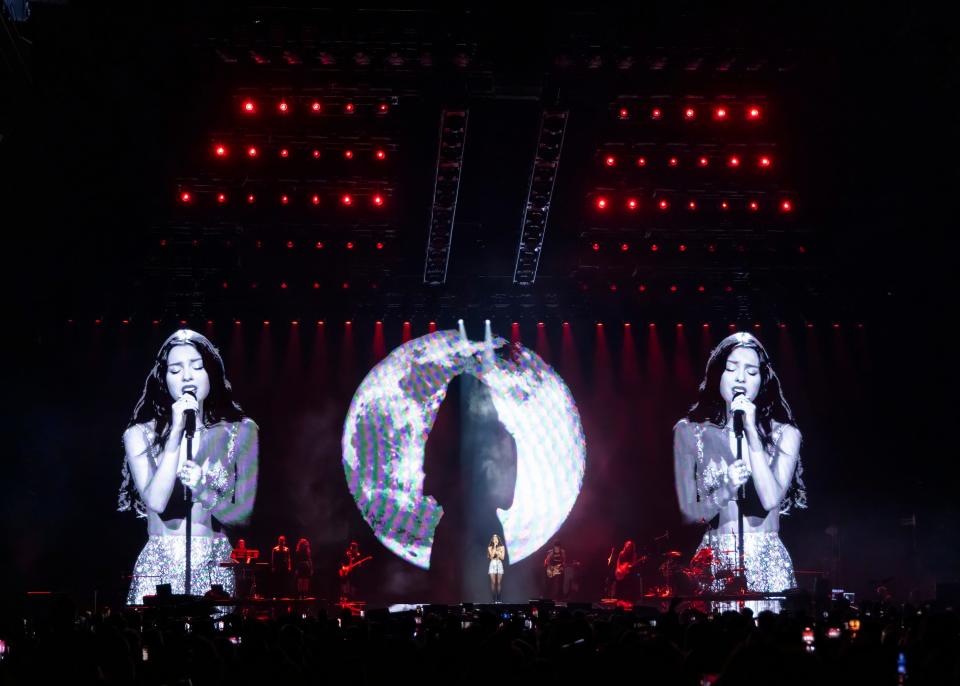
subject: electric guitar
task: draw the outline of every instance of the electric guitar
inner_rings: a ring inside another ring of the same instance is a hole
[[[341,565],[339,571],[339,575],[341,578],[346,577],[351,573],[353,569],[369,560],[374,556],[369,555],[352,563],[345,565]]]

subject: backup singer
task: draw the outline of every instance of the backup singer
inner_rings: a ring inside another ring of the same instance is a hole
[[[230,559],[232,547],[221,526],[246,524],[254,508],[258,471],[258,433],[256,424],[246,416],[233,398],[220,353],[205,336],[183,328],[169,337],[160,348],[123,437],[125,456],[117,510],[134,512],[147,520],[148,541],[135,563],[127,603],[138,604],[160,584],[170,584],[175,594],[185,592],[185,519],[189,505],[186,488],[192,492],[191,591],[202,592],[218,583],[231,595],[235,586],[232,570],[218,566],[220,562]],[[192,444],[193,460],[187,460],[186,411],[196,412],[197,424]]]
[[[685,521],[710,523],[697,551],[709,546],[713,552],[713,579],[709,589],[718,592],[727,590],[724,573],[728,575],[738,567],[738,489],[744,485],[744,569],[748,591],[779,592],[796,586],[792,559],[778,536],[780,514],[786,515],[794,508],[806,508],[806,493],[800,459],[801,435],[764,346],[751,334],[742,332],[726,337],[711,353],[696,402],[674,428],[674,459],[676,492]],[[743,459],[736,460],[737,440],[733,427],[734,411],[744,412]]]
[[[488,573],[490,580],[492,598],[494,603],[501,603],[502,580],[504,572],[504,562],[506,551],[505,547],[497,534],[493,534],[487,548],[487,556],[489,560]]]
[[[313,566],[312,555],[309,541],[305,538],[300,538],[297,544],[294,555],[295,561],[295,572],[297,583],[297,592],[298,598],[304,598],[309,594],[310,584],[313,574]]]

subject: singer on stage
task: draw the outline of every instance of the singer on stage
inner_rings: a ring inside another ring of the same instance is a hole
[[[171,584],[174,593],[184,593],[186,560],[185,532],[188,507],[192,513],[191,560],[191,593],[200,595],[216,583],[232,594],[234,587],[233,571],[218,565],[230,559],[232,547],[221,526],[246,523],[254,507],[258,473],[258,433],[256,424],[248,418],[234,400],[219,352],[205,336],[185,328],[171,335],[161,346],[123,437],[125,456],[118,511],[132,511],[147,519],[149,539],[135,563],[127,603],[138,604],[160,584]],[[192,421],[196,424],[191,446],[193,459],[187,459],[187,434]]]
[[[780,514],[786,515],[794,507],[807,507],[800,458],[801,435],[764,346],[752,334],[740,332],[727,337],[711,352],[696,402],[674,428],[675,485],[681,511],[686,521],[709,525],[697,551],[710,547],[713,553],[713,570],[707,591],[730,592],[730,581],[739,567],[738,538],[739,508],[743,508],[744,568],[747,590],[762,592],[779,592],[796,586],[792,559],[778,536]],[[738,439],[734,419],[737,412],[742,412],[742,438]],[[739,440],[742,459],[736,459]]]

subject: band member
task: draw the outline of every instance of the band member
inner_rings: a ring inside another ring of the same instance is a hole
[[[236,598],[247,598],[254,594],[254,577],[252,563],[253,557],[253,551],[247,548],[245,539],[241,538],[231,553],[231,558],[238,564],[235,568],[236,584]]]
[[[502,580],[504,572],[504,562],[506,551],[505,547],[499,536],[495,532],[492,536],[487,548],[487,556],[489,560],[488,570],[488,574],[490,578],[491,591],[494,603],[501,603],[501,598]]]
[[[301,598],[306,597],[309,593],[310,587],[310,583],[313,573],[313,566],[311,550],[309,542],[306,538],[300,538],[297,544],[295,552],[295,568],[297,584],[297,595]]]
[[[278,537],[277,545],[273,547],[271,555],[271,568],[273,580],[274,592],[274,596],[281,596],[287,593],[289,589],[289,581],[292,570],[292,558],[290,549],[286,544],[286,539],[283,534]]]
[[[190,554],[191,592],[202,593],[216,583],[231,595],[234,590],[233,572],[219,563],[229,558],[232,548],[220,526],[246,524],[254,508],[258,473],[258,428],[233,399],[220,353],[207,338],[195,331],[180,329],[162,343],[123,437],[125,456],[117,510],[134,512],[146,519],[149,539],[135,563],[127,603],[138,604],[160,584],[170,584],[175,593],[185,593],[186,545],[186,516],[189,508],[192,520]],[[192,459],[187,460],[187,413],[195,413],[196,429],[191,445]]]
[[[555,541],[552,547],[544,559],[544,566],[546,581],[546,588],[545,597],[555,600],[561,599],[563,593],[566,562],[566,554],[559,540]]]
[[[713,552],[714,579],[710,589],[719,592],[727,590],[723,578],[738,567],[738,492],[744,486],[744,571],[747,589],[762,592],[779,592],[796,586],[792,559],[779,537],[779,519],[794,507],[806,508],[806,494],[800,459],[801,435],[764,347],[752,334],[740,332],[727,337],[711,352],[696,403],[674,428],[675,485],[681,511],[688,522],[710,523],[697,551],[710,546]],[[734,431],[734,413],[742,410],[744,430],[741,459],[737,461],[737,438]]]
[[[631,581],[634,570],[638,562],[634,541],[627,539],[617,556],[614,571],[613,593],[615,598],[618,592],[622,595],[628,595],[634,591]]]
[[[356,541],[352,541],[349,545],[344,554],[343,562],[340,569],[340,588],[341,602],[348,602],[356,597],[357,589],[356,583],[357,577],[355,571],[362,563],[363,557],[358,544]]]

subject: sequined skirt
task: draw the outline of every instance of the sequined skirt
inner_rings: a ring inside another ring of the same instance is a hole
[[[498,574],[502,575],[504,572],[504,568],[502,560],[498,559],[490,560],[488,567],[488,574]]]
[[[144,595],[153,595],[158,584],[170,584],[174,594],[184,594],[186,561],[185,540],[183,536],[152,535],[138,557],[133,572],[131,585],[127,599],[127,604],[142,604]],[[220,584],[229,595],[234,595],[234,574],[232,569],[219,567],[220,561],[229,561],[232,547],[225,534],[219,533],[212,536],[193,536],[191,543],[191,593],[197,595],[205,593],[214,584]]]
[[[775,593],[796,587],[793,563],[777,532],[744,532],[744,565],[748,591]],[[736,533],[721,533],[711,530],[706,532],[696,552],[709,547],[712,551],[711,573],[702,590],[707,592],[722,593],[726,592],[739,564],[738,537]],[[766,609],[779,610],[779,603],[762,601],[748,604],[755,610]]]

